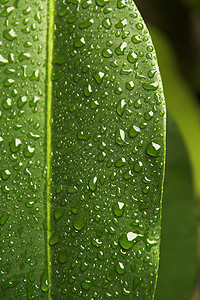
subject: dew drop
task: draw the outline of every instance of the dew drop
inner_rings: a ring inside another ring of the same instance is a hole
[[[125,204],[121,202],[115,202],[113,205],[113,213],[114,213],[116,217],[121,217],[123,215],[125,207]]]
[[[107,29],[110,29],[112,25],[111,20],[108,18],[104,18],[102,22],[103,26]]]
[[[8,63],[8,60],[6,59],[0,54],[0,66],[2,66]]]
[[[119,238],[119,243],[122,248],[126,250],[127,250],[131,249],[134,244],[138,239],[138,237],[139,237],[143,236],[132,232],[128,232],[127,234],[122,234]]]
[[[134,125],[130,126],[130,127],[128,131],[128,135],[132,138],[134,138],[141,132],[140,128],[135,125]]]
[[[12,29],[7,29],[3,31],[3,35],[4,37],[5,38],[10,41],[13,41],[17,36],[14,30]]]
[[[102,56],[106,58],[109,58],[113,56],[113,51],[111,49],[107,48],[106,48],[102,50]]]
[[[33,156],[35,152],[35,148],[30,146],[31,145],[29,145],[25,147],[23,152],[25,157],[29,158]]]
[[[74,40],[74,46],[77,48],[83,47],[86,43],[84,37],[80,38],[78,38]]]
[[[119,101],[116,108],[118,115],[122,116],[123,115],[126,103],[125,99],[123,99],[119,100]]]
[[[146,153],[151,156],[154,157],[158,157],[161,149],[161,146],[159,144],[152,142],[151,142],[147,145],[146,149]]]
[[[115,50],[116,54],[119,55],[123,55],[126,48],[127,47],[127,43],[125,42],[121,43]]]
[[[8,99],[4,99],[2,102],[2,105],[4,109],[8,110],[12,108],[12,100],[10,98],[6,98]]]
[[[93,191],[96,191],[97,187],[97,177],[96,176],[92,176],[89,181],[89,189],[90,187],[91,191],[95,192]]]
[[[82,130],[80,129],[77,134],[77,138],[80,140],[85,140],[85,141],[89,140],[91,136],[88,132],[86,133]]]
[[[20,139],[16,138],[13,138],[11,142],[9,144],[11,152],[15,153],[19,151],[21,144],[22,144]]]
[[[148,83],[150,84],[145,83],[142,85],[145,90],[149,91],[153,91],[157,90],[159,85],[158,82],[153,82],[155,83]]]
[[[119,145],[123,146],[127,146],[129,143],[125,141],[125,134],[124,130],[120,129],[119,129],[117,130],[116,131],[115,137],[116,139],[116,143]]]
[[[138,59],[138,55],[133,51],[131,53],[130,51],[127,57],[127,60],[131,63],[135,63]]]
[[[95,73],[94,72],[93,76],[97,83],[100,84],[102,83],[104,75],[106,75],[102,72],[100,71]]]
[[[126,159],[123,157],[119,159],[115,162],[115,166],[117,167],[121,167],[125,165],[126,163]]]
[[[122,262],[118,262],[115,267],[116,271],[119,275],[121,275],[125,274],[126,270],[125,272],[125,268]]]
[[[61,251],[58,256],[58,260],[61,264],[65,264],[68,260],[68,256],[66,251]]]
[[[86,221],[85,219],[81,218],[77,219],[75,219],[73,223],[74,228],[79,231],[80,231],[85,227],[87,222]]]
[[[142,171],[143,167],[143,163],[140,161],[139,161],[135,163],[133,169],[134,171],[138,173]]]
[[[3,226],[6,222],[8,220],[9,216],[8,212],[3,212],[0,218],[0,225],[2,225]]]

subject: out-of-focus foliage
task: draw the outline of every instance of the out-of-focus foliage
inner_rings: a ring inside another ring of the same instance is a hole
[[[163,210],[161,244],[161,257],[159,273],[155,300],[189,300],[193,290],[196,277],[196,269],[197,265],[196,252],[197,220],[196,215],[196,208],[191,174],[191,170],[188,155],[183,141],[177,126],[170,115],[168,113],[167,132],[167,154],[165,182],[163,201]]]

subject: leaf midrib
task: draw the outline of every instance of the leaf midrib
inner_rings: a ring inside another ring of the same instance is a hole
[[[48,299],[51,300],[51,257],[49,240],[50,238],[50,233],[51,219],[50,215],[51,209],[50,189],[51,181],[51,133],[52,111],[52,79],[51,81],[52,73],[53,48],[53,39],[54,17],[54,0],[49,0],[48,13],[48,32],[47,55],[48,57],[47,70],[47,121],[46,125],[47,135],[46,133],[47,139],[47,159],[46,157],[47,165],[47,182],[46,186],[47,204],[47,261],[48,283]]]

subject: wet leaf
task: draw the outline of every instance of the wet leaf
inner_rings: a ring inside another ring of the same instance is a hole
[[[68,0],[65,2],[39,1],[29,3],[25,1],[9,1],[10,9],[6,0],[1,0],[0,9],[0,24],[3,29],[0,62],[1,74],[0,85],[2,102],[0,123],[1,194],[1,271],[0,296],[6,299],[45,299],[110,298],[151,299],[154,292],[158,265],[160,232],[160,211],[164,166],[165,144],[165,106],[162,86],[153,45],[147,29],[134,3],[122,0],[114,1],[105,0],[91,1]]]

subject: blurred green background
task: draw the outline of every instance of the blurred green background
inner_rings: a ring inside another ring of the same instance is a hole
[[[200,0],[170,0],[166,1],[156,0],[134,0],[138,7],[150,31],[157,54],[160,69],[163,81],[168,113],[167,120],[167,155],[165,185],[164,189],[161,246],[161,256],[155,300],[200,300],[200,294],[200,174]]]

